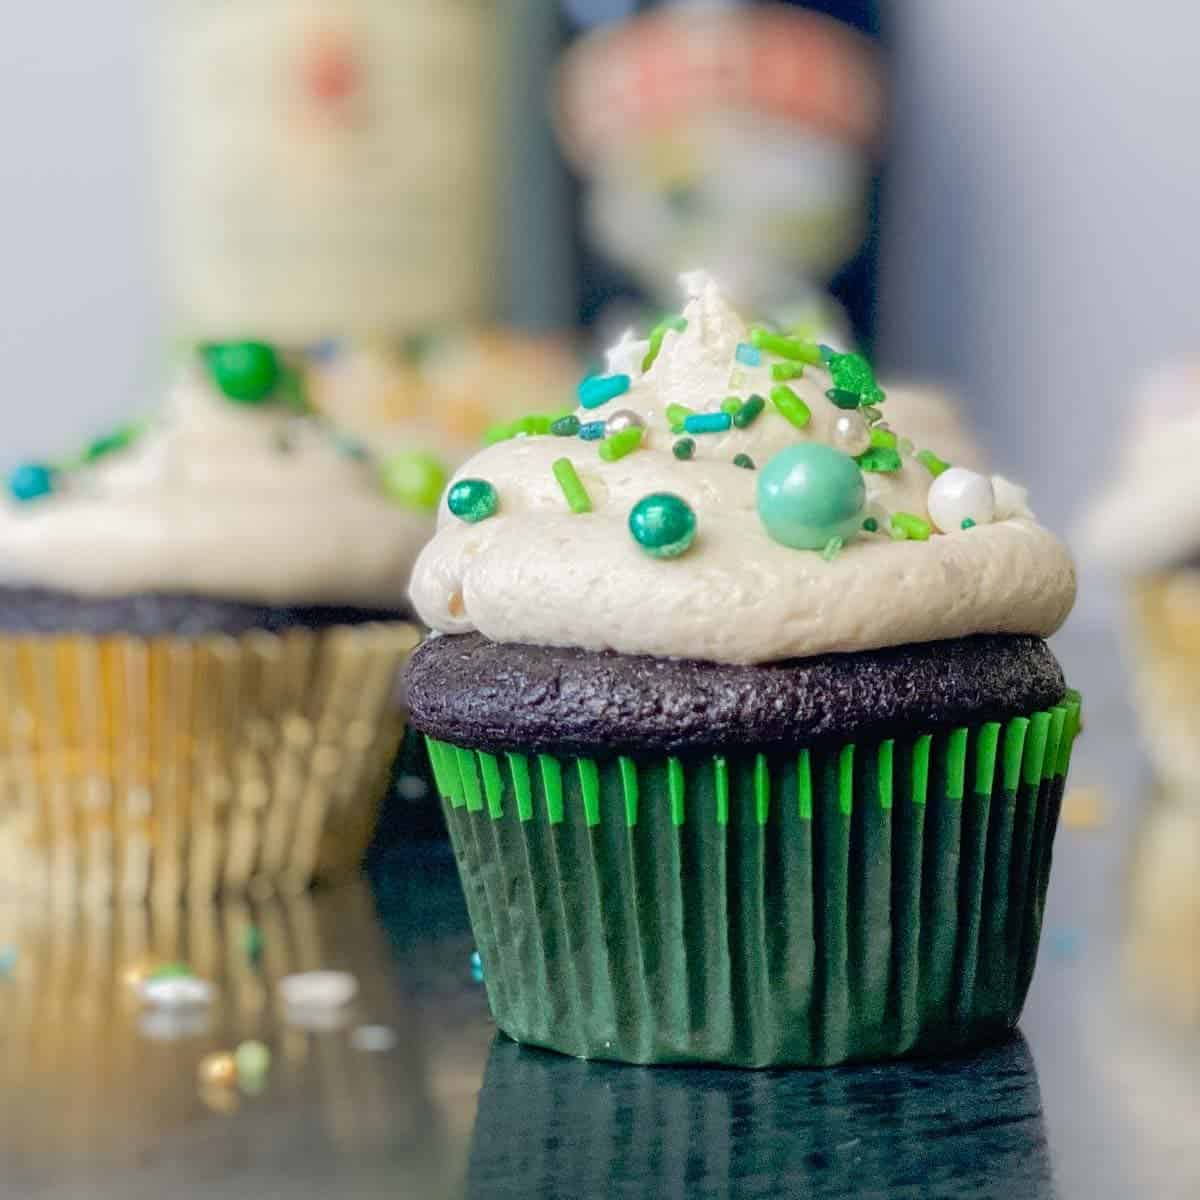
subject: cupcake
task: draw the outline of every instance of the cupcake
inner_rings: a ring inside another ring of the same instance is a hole
[[[1200,723],[1200,490],[1193,464],[1200,445],[1200,361],[1183,361],[1158,368],[1141,383],[1133,400],[1134,423],[1123,440],[1121,457],[1109,484],[1094,499],[1080,529],[1080,543],[1087,560],[1118,579],[1126,611],[1124,632],[1143,740],[1159,776],[1174,792],[1191,793],[1200,770],[1200,745],[1195,734]]]
[[[1015,1025],[1034,969],[1053,839],[1080,706],[1043,639],[1058,629],[1074,601],[1075,571],[1064,547],[1034,521],[1019,487],[945,463],[933,447],[913,446],[885,421],[886,399],[866,359],[743,322],[704,274],[685,276],[685,312],[642,341],[625,337],[609,355],[606,374],[582,381],[580,410],[544,436],[520,436],[481,452],[450,483],[437,534],[419,556],[410,591],[420,617],[438,632],[413,656],[409,698],[414,726],[427,736],[498,1027],[516,1040],[583,1057],[646,1063],[706,1062],[741,1066],[818,1065],[954,1049],[1000,1037]]]
[[[417,639],[403,598],[408,572],[432,522],[412,477],[381,474],[363,447],[307,412],[296,374],[267,345],[245,343],[206,347],[182,366],[159,413],[94,441],[79,456],[60,464],[24,463],[12,473],[0,518],[0,841],[6,882],[44,882],[96,898],[204,896],[219,890],[294,888],[358,862],[374,824],[375,804],[403,730],[394,687],[396,671]]]

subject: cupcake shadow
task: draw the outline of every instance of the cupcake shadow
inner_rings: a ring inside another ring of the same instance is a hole
[[[1018,1034],[1004,1043],[951,1063],[915,1062],[814,1072],[758,1072],[644,1069],[566,1059],[497,1038],[488,1062],[472,1144],[467,1190],[469,1198],[609,1196],[767,1197],[784,1196],[985,1195],[1002,1183],[1006,1193],[1038,1200],[1055,1195],[1037,1071],[1028,1043]]]

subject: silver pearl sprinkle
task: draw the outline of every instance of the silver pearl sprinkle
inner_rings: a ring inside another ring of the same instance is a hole
[[[606,436],[610,437],[624,430],[632,428],[644,428],[645,423],[642,417],[634,411],[623,409],[613,413],[606,421]]]
[[[871,435],[867,423],[858,412],[844,412],[837,417],[833,429],[832,441],[835,447],[851,457],[855,457],[865,452],[871,446]]]

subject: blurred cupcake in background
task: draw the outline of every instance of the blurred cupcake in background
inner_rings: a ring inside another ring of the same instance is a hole
[[[538,412],[557,415],[570,409],[580,365],[568,341],[552,337],[524,334],[514,330],[490,329],[441,334],[419,339],[331,342],[310,355],[309,378],[314,406],[342,427],[353,431],[383,455],[424,451],[455,465],[473,453],[490,431]]]
[[[1193,786],[1200,773],[1200,551],[1200,479],[1195,466],[1200,447],[1200,361],[1192,360],[1162,366],[1145,378],[1135,397],[1133,424],[1122,444],[1122,457],[1109,484],[1094,501],[1080,529],[1080,546],[1091,563],[1109,570],[1120,579],[1127,606],[1126,639],[1144,741],[1157,771],[1168,785]]]
[[[418,637],[403,599],[411,564],[431,528],[420,480],[382,470],[362,443],[309,410],[299,372],[268,345],[247,342],[206,346],[181,365],[160,412],[94,441],[72,460],[21,464],[12,473],[0,520],[0,877],[6,886],[42,886],[95,899],[201,897],[220,891],[295,889],[360,862],[404,724],[396,698],[396,673]]]

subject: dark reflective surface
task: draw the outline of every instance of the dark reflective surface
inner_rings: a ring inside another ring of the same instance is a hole
[[[1181,848],[1200,835],[1200,797],[1154,797],[1135,751],[1130,717],[1108,644],[1075,640],[1059,646],[1071,679],[1085,694],[1087,719],[1071,784],[1094,789],[1106,811],[1100,827],[1060,831],[1039,968],[1018,1038],[965,1059],[804,1073],[754,1073],[637,1069],[563,1059],[496,1040],[483,989],[470,976],[471,940],[449,850],[429,841],[398,848],[376,865],[372,881],[300,899],[192,911],[67,915],[35,902],[0,904],[0,1196],[49,1198],[232,1197],[731,1197],[1194,1197],[1200,1194],[1200,885]],[[186,960],[219,988],[213,1010],[181,1020],[139,1011],[122,976],[145,960]],[[277,1009],[274,984],[284,973],[318,967],[349,969],[361,984],[353,1006],[322,1030],[297,1026]],[[195,1074],[202,1057],[259,1038],[273,1050],[272,1070],[260,1094],[202,1090]],[[352,1032],[362,1023],[385,1024],[398,1034],[395,1049],[375,1055],[356,1049]],[[252,923],[263,932],[261,962],[246,955],[245,928]]]

